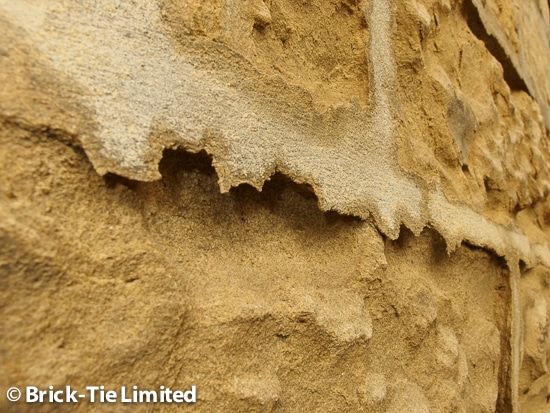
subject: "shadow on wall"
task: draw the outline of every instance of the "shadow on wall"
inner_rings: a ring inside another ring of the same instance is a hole
[[[210,214],[217,222],[240,218],[246,220],[245,216],[258,213],[260,209],[287,221],[293,229],[302,229],[309,228],[316,232],[324,229],[330,229],[330,233],[323,234],[329,237],[336,227],[346,227],[359,225],[362,220],[356,217],[342,214],[332,211],[322,212],[318,206],[318,199],[310,185],[296,183],[286,176],[278,172],[265,182],[261,192],[247,183],[231,189],[228,194],[222,194],[217,184],[218,176],[212,164],[212,157],[203,150],[197,153],[192,153],[182,149],[165,149],[159,167],[163,179],[155,182],[141,182],[132,180],[110,173],[103,177],[108,188],[113,188],[120,184],[142,195],[146,204],[153,202],[153,197],[166,208],[170,203],[170,208],[176,215],[180,215],[185,211],[193,215],[199,211],[190,211],[192,201],[200,200],[202,204],[208,204],[208,208],[199,208],[203,214]]]

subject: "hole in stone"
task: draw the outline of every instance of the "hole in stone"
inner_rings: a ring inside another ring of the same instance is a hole
[[[254,23],[253,25],[253,29],[257,31],[259,33],[263,35],[264,33],[265,35],[265,25],[257,23]]]

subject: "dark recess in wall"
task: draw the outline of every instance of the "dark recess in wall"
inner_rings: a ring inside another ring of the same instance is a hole
[[[482,22],[477,9],[471,0],[466,0],[463,5],[463,14],[467,22],[470,29],[477,38],[484,42],[485,45],[489,52],[499,61],[503,68],[504,78],[511,90],[521,90],[531,95],[524,81],[519,74],[513,64],[510,58],[505,51],[496,38],[488,33],[487,32]]]
[[[298,209],[308,206],[309,211],[307,215],[312,219],[315,215],[328,225],[339,223],[352,225],[361,222],[360,218],[354,216],[342,214],[334,211],[323,211],[319,209],[317,197],[310,185],[297,183],[278,171],[266,181],[261,191],[256,190],[252,185],[242,184],[237,187],[232,188],[227,196],[241,206],[250,205],[262,206],[271,210],[280,204],[284,192],[294,193],[300,201],[301,206],[293,205]],[[161,182],[169,191],[177,188],[181,180],[186,178],[186,173],[195,172],[210,178],[213,182],[217,181],[217,173],[212,164],[212,157],[204,150],[194,153],[181,149],[165,149],[159,165],[159,170],[162,176]],[[107,186],[112,189],[118,185],[122,185],[132,190],[139,190],[140,185],[149,185],[155,183],[143,183],[110,173],[104,176],[104,180]],[[298,211],[292,211],[292,206],[288,205],[287,215],[297,215]]]

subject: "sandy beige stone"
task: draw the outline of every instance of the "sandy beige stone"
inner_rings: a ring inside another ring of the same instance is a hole
[[[0,391],[12,386],[125,386],[198,388],[197,411],[520,412],[541,412],[547,395],[549,291],[549,135],[550,58],[548,5],[542,1],[492,1],[208,0],[100,0],[86,3],[66,0],[0,0],[0,296]],[[74,411],[71,405],[11,403],[0,397],[1,412]],[[152,405],[83,404],[79,411],[153,411]],[[177,411],[180,406],[164,405],[161,411]]]

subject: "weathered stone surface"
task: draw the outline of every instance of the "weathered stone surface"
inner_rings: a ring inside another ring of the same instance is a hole
[[[550,16],[547,2],[540,0],[521,1],[517,0],[470,0],[476,8],[485,32],[481,34],[491,52],[497,56],[506,70],[510,72],[505,74],[506,79],[511,83],[511,87],[523,88],[535,98],[540,107],[546,123],[546,127],[550,129],[550,78],[548,65],[550,61]],[[477,20],[474,12],[471,20]],[[476,28],[481,31],[481,26]]]
[[[541,1],[364,1],[100,0],[86,3],[66,0],[0,0],[0,286],[0,387],[87,385],[198,388],[197,411],[529,412],[543,410],[548,366],[549,269],[550,153],[548,142],[550,79],[548,5]],[[74,411],[71,405],[10,403],[2,397],[0,411]],[[83,404],[81,411],[152,411],[151,404]],[[178,405],[163,405],[162,411],[180,410]]]

